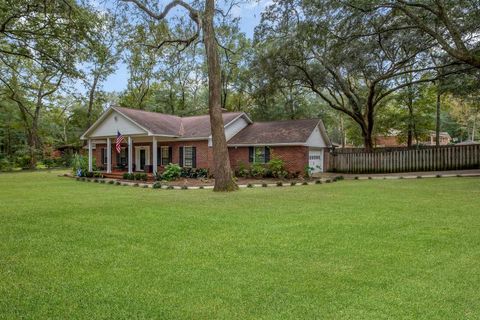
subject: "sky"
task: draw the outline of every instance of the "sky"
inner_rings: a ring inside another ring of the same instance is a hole
[[[254,28],[259,24],[262,10],[271,3],[271,0],[259,0],[236,6],[232,10],[232,15],[240,18],[240,25],[241,31],[245,33],[247,37],[253,38]],[[128,71],[127,66],[123,63],[119,63],[117,66],[117,70],[111,75],[110,75],[102,85],[102,89],[106,91],[121,91],[126,89],[128,80]],[[161,1],[166,3],[166,1]]]

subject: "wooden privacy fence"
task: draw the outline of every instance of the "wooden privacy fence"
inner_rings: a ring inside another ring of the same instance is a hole
[[[386,149],[388,148],[378,148],[371,152],[366,152],[361,149],[345,149],[335,150],[330,153],[329,162],[329,171],[345,173],[387,173],[404,172],[427,171],[469,169],[480,168],[480,144],[475,145],[447,146],[434,147],[406,148]]]

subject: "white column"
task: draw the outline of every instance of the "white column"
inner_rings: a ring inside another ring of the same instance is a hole
[[[92,158],[92,143],[91,139],[88,139],[88,171],[91,172],[93,171]]]
[[[133,147],[132,139],[129,135],[128,140],[128,172],[131,173],[133,172],[132,167],[133,169],[132,157],[133,159],[132,155]]]
[[[152,149],[152,153],[153,157],[152,158],[153,162],[152,166],[153,170],[152,171],[154,175],[157,173],[157,160],[158,162],[157,155],[157,141],[155,136],[153,136]]]
[[[112,171],[112,166],[111,143],[111,139],[109,138],[107,138],[107,173],[111,173]]]

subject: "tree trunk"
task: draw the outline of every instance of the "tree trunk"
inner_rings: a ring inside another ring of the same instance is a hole
[[[413,88],[409,87],[407,105],[409,114],[408,121],[407,142],[407,147],[411,147],[413,142],[413,140],[415,121],[413,111],[413,94],[412,89]]]
[[[439,146],[440,144],[440,116],[441,98],[441,93],[439,88],[437,86],[437,91],[436,110],[436,137],[435,142],[436,146]]]
[[[205,11],[203,21],[203,29],[204,41],[206,52],[208,72],[209,100],[208,99],[213,147],[214,165],[214,172],[215,180],[214,191],[232,191],[238,189],[233,177],[229,157],[227,144],[224,130],[224,126],[221,107],[221,70],[215,37],[213,18],[215,10],[215,0],[206,0]]]
[[[98,82],[99,78],[99,74],[95,74],[92,86],[90,89],[89,94],[89,98],[87,112],[87,128],[89,128],[91,126],[92,122],[92,114],[94,101],[96,89]]]

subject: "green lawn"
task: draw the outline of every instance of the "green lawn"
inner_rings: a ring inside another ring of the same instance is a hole
[[[0,319],[24,318],[91,319],[104,318],[213,319],[470,319],[480,319],[480,180],[476,178],[341,181],[333,184],[306,186],[245,189],[232,194],[217,194],[207,190],[156,190],[82,182],[56,176],[58,172],[0,174]]]

